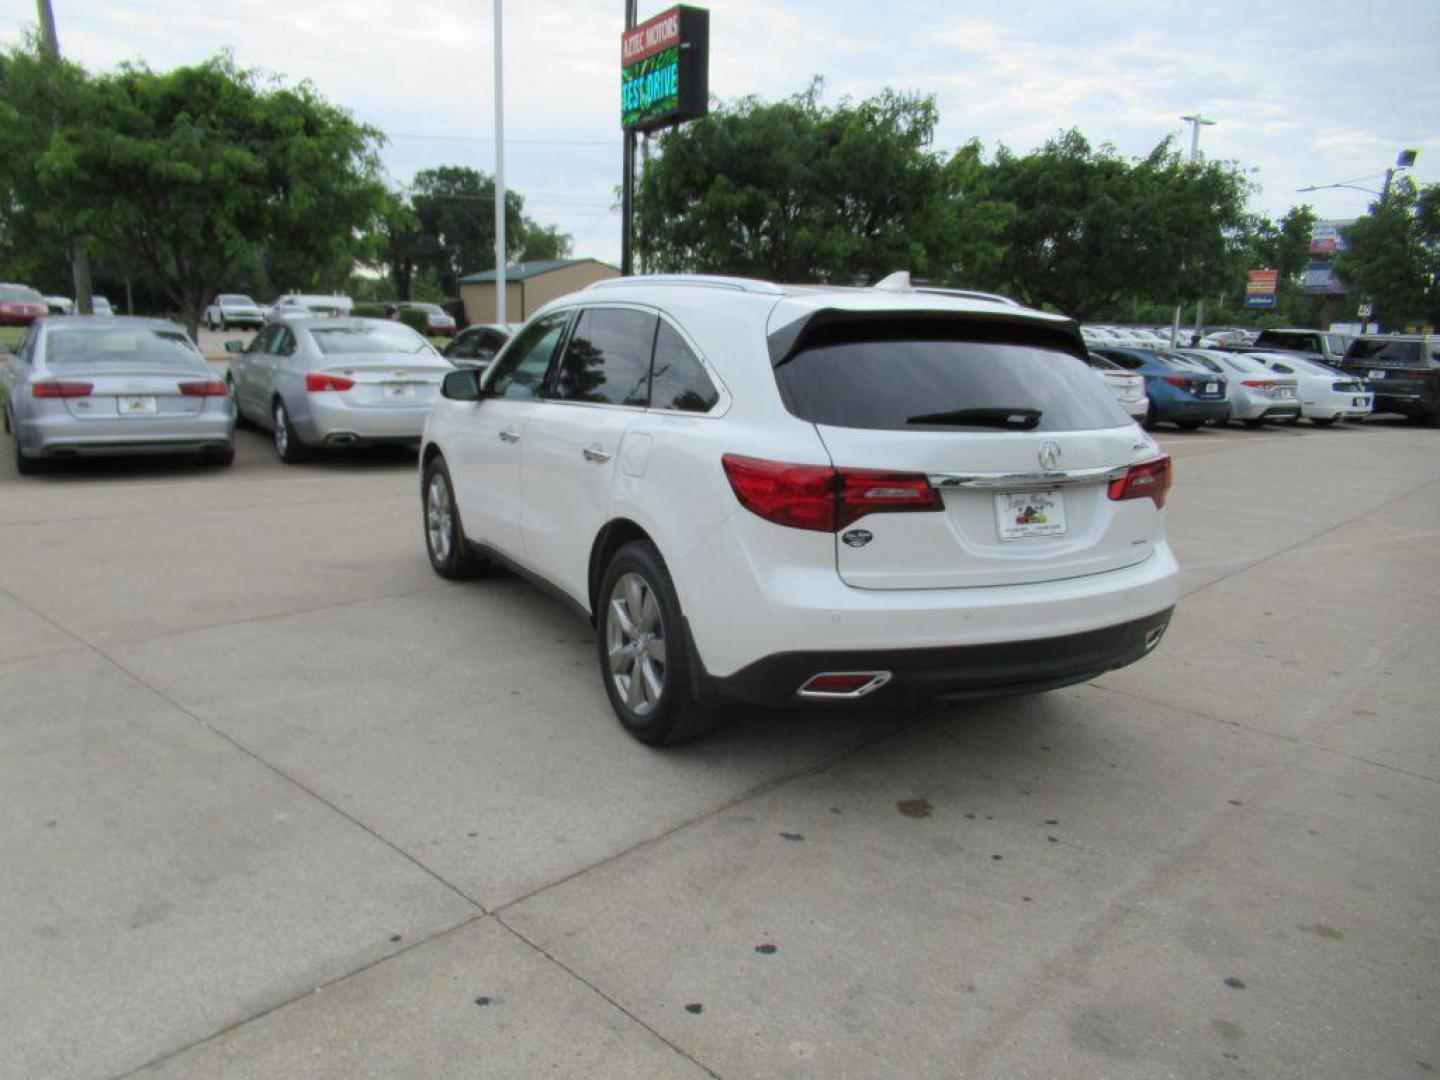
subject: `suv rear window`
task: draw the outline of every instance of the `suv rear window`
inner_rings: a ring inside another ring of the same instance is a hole
[[[1352,342],[1345,358],[1347,362],[1365,362],[1404,367],[1426,367],[1420,341],[1409,340],[1358,339]]]
[[[1292,333],[1273,331],[1261,331],[1255,342],[1255,348],[1274,348],[1293,351],[1319,351],[1318,334],[1304,333]]]
[[[1132,420],[1076,353],[1063,351],[1054,335],[1029,333],[1012,325],[880,320],[842,323],[817,329],[805,341],[801,349],[774,370],[782,398],[792,415],[822,425],[876,430],[1003,429],[1070,431],[1128,426]],[[1027,415],[1029,422],[1011,425],[1004,422],[1007,415]],[[937,416],[956,415],[951,422],[937,422]]]

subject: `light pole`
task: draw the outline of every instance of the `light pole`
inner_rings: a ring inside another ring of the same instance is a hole
[[[502,0],[492,0],[494,21],[495,170],[495,247],[496,269],[496,322],[502,326],[509,322],[506,299],[506,262],[503,97]]]
[[[1204,117],[1200,112],[1182,116],[1182,121],[1192,125],[1189,163],[1193,165],[1198,161],[1200,127],[1205,126],[1214,126],[1218,121]],[[1183,305],[1177,303],[1173,319],[1170,345],[1172,349],[1177,347]],[[1200,331],[1203,318],[1203,300],[1197,302],[1195,333]]]

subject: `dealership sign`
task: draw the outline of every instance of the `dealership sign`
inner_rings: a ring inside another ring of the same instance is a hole
[[[621,57],[622,127],[627,131],[647,132],[704,116],[708,109],[708,40],[709,12],[682,4],[640,24],[622,34]]]
[[[1271,269],[1259,269],[1250,271],[1248,276],[1245,306],[1256,308],[1272,308],[1276,306],[1276,296],[1278,288],[1278,271]]]

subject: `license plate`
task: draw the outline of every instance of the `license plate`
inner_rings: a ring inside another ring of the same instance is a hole
[[[1362,397],[1357,397],[1352,399],[1352,407],[1363,407],[1369,403]]]
[[[157,402],[155,396],[132,396],[122,395],[117,398],[118,413],[122,416],[140,416],[155,415],[157,411]]]
[[[1289,399],[1294,398],[1295,394],[1291,388],[1277,388],[1277,397],[1280,398]]]
[[[1219,384],[1212,382],[1205,385],[1205,393],[1217,393],[1219,389]]]
[[[995,496],[997,523],[1000,537],[1006,540],[1034,536],[1051,536],[1064,534],[1066,530],[1063,495],[1059,489],[1040,491],[1001,493]]]
[[[397,400],[402,400],[414,398],[414,388],[412,385],[400,383],[390,383],[385,385],[385,395],[388,399]]]
[[[1376,380],[1383,380],[1386,376],[1386,372],[1382,370],[1369,370],[1367,377]]]

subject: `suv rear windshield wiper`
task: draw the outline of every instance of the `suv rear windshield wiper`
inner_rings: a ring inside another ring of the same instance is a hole
[[[945,412],[922,414],[908,417],[906,422],[910,424],[961,425],[992,427],[1019,430],[1031,430],[1038,426],[1043,415],[1042,410],[1031,408],[1012,408],[989,407],[985,408],[958,409]]]

